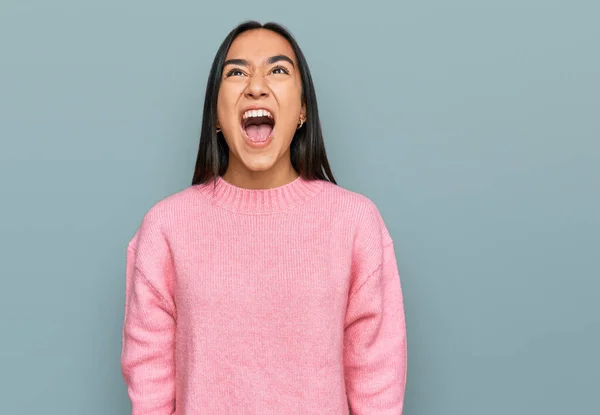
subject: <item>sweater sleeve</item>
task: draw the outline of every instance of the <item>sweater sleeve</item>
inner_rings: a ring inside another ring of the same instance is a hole
[[[355,268],[359,270],[350,292],[347,306],[344,335],[344,362],[347,396],[352,415],[402,415],[407,371],[407,351],[405,318],[401,285],[393,243],[381,220],[378,230],[371,227],[372,237],[367,234],[359,235],[358,263]],[[381,235],[374,235],[379,231]]]
[[[131,242],[127,251],[125,311],[122,342],[121,368],[132,406],[132,415],[172,415],[175,411],[175,331],[176,313],[172,295],[173,277],[173,268],[167,241],[155,224],[150,220],[142,225]]]

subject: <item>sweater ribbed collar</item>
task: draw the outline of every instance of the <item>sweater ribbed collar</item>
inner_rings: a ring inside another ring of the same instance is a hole
[[[226,181],[221,176],[215,180],[197,186],[198,190],[213,203],[232,211],[241,213],[262,214],[275,213],[293,208],[313,198],[322,189],[324,181],[319,180],[309,180],[299,177],[287,184],[279,187],[264,189],[249,189],[238,187]]]

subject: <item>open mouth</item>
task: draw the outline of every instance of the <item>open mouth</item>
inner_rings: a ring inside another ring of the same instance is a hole
[[[261,143],[265,142],[272,137],[275,123],[273,115],[268,110],[262,109],[256,110],[249,110],[244,113],[242,117],[241,126],[247,138],[252,142],[257,143]]]

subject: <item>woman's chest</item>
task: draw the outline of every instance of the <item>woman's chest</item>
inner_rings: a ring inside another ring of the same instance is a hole
[[[175,289],[175,301],[179,309],[194,309],[196,313],[230,310],[258,317],[278,313],[284,317],[300,314],[310,314],[322,310],[345,309],[351,272],[351,245],[347,238],[324,230],[324,224],[316,221],[285,229],[275,224],[259,223],[219,230],[215,228],[208,232],[197,231],[181,237],[174,249]]]

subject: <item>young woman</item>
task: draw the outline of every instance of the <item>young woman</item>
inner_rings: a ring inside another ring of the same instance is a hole
[[[213,62],[207,86],[198,156],[192,186],[160,201],[148,211],[127,250],[126,299],[121,366],[135,415],[251,414],[349,414],[402,414],[406,377],[406,335],[402,291],[392,241],[376,206],[367,198],[337,186],[326,158],[314,87],[306,59],[293,37],[281,25],[247,22],[234,29],[223,42]]]

